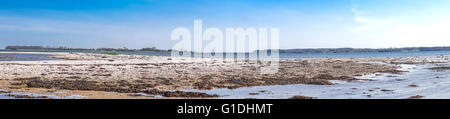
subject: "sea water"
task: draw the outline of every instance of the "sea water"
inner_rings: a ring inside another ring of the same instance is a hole
[[[286,59],[305,58],[360,58],[381,57],[403,57],[424,56],[431,56],[450,55],[450,51],[418,51],[416,52],[359,52],[337,53],[281,53],[279,54],[280,58]],[[142,51],[114,51],[114,53],[122,54],[135,55],[160,56],[171,56],[171,52],[164,52]],[[112,51],[105,52],[93,51],[78,51],[63,50],[59,51],[19,51],[22,52],[71,52],[92,53],[111,53]],[[43,58],[40,56],[46,56],[44,55],[37,55],[37,57]],[[32,54],[28,55],[28,54],[24,56],[33,56]],[[0,58],[2,54],[3,53],[0,53]],[[20,55],[17,56],[20,57]]]

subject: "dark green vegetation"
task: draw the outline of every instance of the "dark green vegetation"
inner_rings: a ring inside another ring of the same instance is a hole
[[[119,53],[103,53],[101,54],[112,55],[119,55]]]

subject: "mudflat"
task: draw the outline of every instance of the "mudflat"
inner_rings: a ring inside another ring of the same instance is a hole
[[[202,89],[227,88],[231,89],[243,87],[274,85],[301,84],[322,85],[334,85],[330,80],[340,80],[345,81],[366,80],[353,77],[377,73],[392,73],[397,74],[405,72],[397,69],[399,64],[425,63],[431,63],[448,62],[448,57],[444,56],[428,57],[379,58],[326,58],[304,59],[284,59],[280,60],[279,72],[272,74],[261,74],[258,66],[254,62],[250,62],[243,60],[223,60],[208,58],[169,57],[157,56],[129,55],[114,55],[87,53],[47,53],[37,52],[31,54],[42,54],[51,55],[52,58],[65,60],[29,61],[0,61],[0,89],[5,89],[9,91],[15,91],[62,96],[76,95],[80,95],[86,98],[215,98],[221,96],[195,92],[185,92],[180,90],[191,89]],[[15,53],[24,53],[22,52],[12,52]]]

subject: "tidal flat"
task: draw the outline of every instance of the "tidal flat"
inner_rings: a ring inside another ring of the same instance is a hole
[[[52,60],[18,61],[0,61],[0,89],[4,90],[5,96],[11,92],[19,92],[43,95],[50,97],[71,97],[94,99],[129,99],[142,98],[146,99],[167,98],[274,98],[266,92],[275,92],[279,89],[288,88],[293,92],[303,92],[279,96],[278,98],[288,98],[302,94],[306,97],[312,96],[320,98],[332,98],[333,96],[322,96],[328,94],[326,93],[316,96],[318,90],[311,90],[306,94],[307,88],[289,88],[293,85],[336,87],[341,83],[355,83],[364,82],[368,85],[372,85],[371,82],[384,79],[369,77],[373,75],[389,77],[393,80],[414,70],[404,68],[410,65],[419,66],[426,65],[430,68],[436,67],[441,71],[447,71],[448,68],[439,68],[448,66],[449,57],[444,55],[440,56],[397,57],[383,58],[313,58],[281,59],[279,65],[278,72],[274,74],[261,74],[257,62],[251,62],[244,60],[227,60],[208,58],[175,57],[159,56],[131,55],[115,54],[115,55],[88,53],[39,52],[6,52],[12,54],[35,54],[44,55]],[[233,93],[233,91],[249,90],[268,86],[276,86],[275,91],[269,88],[265,91],[257,92],[249,92],[244,96],[240,93]],[[343,95],[339,98],[363,98]],[[337,93],[328,93],[333,95]]]

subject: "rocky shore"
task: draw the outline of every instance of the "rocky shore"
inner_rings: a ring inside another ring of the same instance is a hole
[[[274,85],[300,84],[323,85],[334,85],[330,80],[352,81],[365,79],[359,79],[353,77],[377,73],[390,73],[397,74],[405,72],[397,69],[399,64],[430,63],[448,62],[448,56],[426,57],[384,58],[330,58],[308,59],[284,59],[280,61],[280,65],[278,73],[274,74],[261,74],[258,67],[254,63],[243,60],[234,61],[230,60],[224,61],[216,59],[206,58],[167,57],[157,56],[127,55],[115,55],[84,53],[32,53],[35,54],[47,54],[54,58],[64,60],[32,61],[0,61],[0,89],[11,91],[63,96],[76,95],[80,95],[86,98],[213,98],[221,96],[195,92],[184,92],[179,90],[192,89],[200,89],[227,88],[232,89],[243,87]]]

